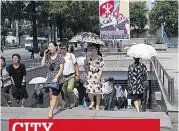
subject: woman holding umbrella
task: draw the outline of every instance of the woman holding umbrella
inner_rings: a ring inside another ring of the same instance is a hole
[[[94,104],[95,106],[94,100],[94,96],[96,96],[96,110],[100,110],[100,105],[102,90],[101,81],[102,83],[101,77],[102,79],[102,72],[104,68],[104,63],[103,59],[99,50],[100,46],[96,44],[92,44],[90,47],[91,52],[91,56],[89,56],[85,62],[84,67],[86,71],[87,69],[87,88],[86,92],[88,93],[88,96],[90,100],[90,104],[89,109],[94,109]]]
[[[136,45],[132,45],[127,51],[127,55],[133,57],[135,61],[133,64],[129,65],[128,74],[128,79],[129,93],[131,97],[131,98],[134,102],[134,104],[138,113],[140,110],[141,100],[146,90],[145,81],[147,81],[147,78],[148,74],[146,66],[142,63],[140,62],[140,58],[147,59],[151,59],[152,57],[157,55],[157,53],[155,49],[151,46],[146,44],[134,44]]]
[[[135,62],[133,64],[129,65],[128,72],[128,79],[129,93],[131,97],[132,101],[133,99],[134,105],[135,107],[137,112],[139,112],[140,111],[141,101],[143,94],[145,90],[144,81],[146,81],[148,75],[146,66],[142,63],[138,62],[140,61],[140,58],[134,58]]]

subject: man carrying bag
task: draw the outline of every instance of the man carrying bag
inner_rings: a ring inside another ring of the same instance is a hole
[[[75,101],[75,99],[74,101],[75,96],[73,91],[76,83],[77,80],[78,82],[79,76],[79,70],[78,66],[77,61],[74,54],[70,53],[67,52],[67,47],[65,43],[62,43],[60,46],[61,53],[66,62],[65,63],[64,67],[63,76],[65,77],[65,81],[64,81],[62,89],[64,93],[64,97],[67,108],[73,109],[72,108],[76,106]]]

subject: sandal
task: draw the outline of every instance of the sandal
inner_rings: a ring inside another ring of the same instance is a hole
[[[48,119],[53,119],[53,114],[50,114],[49,112]]]
[[[10,100],[8,100],[8,104],[11,104],[13,102]]]
[[[100,110],[100,106],[96,106],[96,111],[99,111]]]
[[[91,102],[90,106],[89,107],[90,110],[94,110],[94,102]]]

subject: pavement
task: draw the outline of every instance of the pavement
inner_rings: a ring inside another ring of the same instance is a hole
[[[4,50],[3,54],[1,51],[1,55],[5,57],[6,59],[7,64],[9,62],[11,62],[11,58],[14,53],[17,53],[21,55],[21,59],[22,61],[27,60],[25,61],[30,60],[31,60],[31,52],[28,51],[23,48],[11,48]],[[73,49],[77,52],[82,49],[78,47],[78,48]]]
[[[21,59],[22,61],[25,60],[30,59],[31,55],[31,53],[23,48],[16,48],[12,49],[8,49],[4,50],[3,54],[1,51],[1,55],[5,57],[6,58],[6,62],[11,62],[11,58],[14,53],[17,53],[21,55]]]
[[[160,131],[172,131],[171,123],[170,120],[167,115],[163,112],[137,112],[133,109],[124,109],[113,111],[109,111],[99,110],[101,111],[90,110],[81,106],[70,109],[68,109],[64,111],[60,112],[56,111],[55,114],[54,119],[160,119]],[[2,107],[1,109],[3,113],[1,116],[2,124],[1,122],[1,127],[2,131],[7,131],[8,129],[7,124],[9,119],[25,119],[29,118],[34,119],[46,119],[48,114],[49,108],[33,108],[11,107],[13,108]]]
[[[137,113],[133,110],[123,110],[111,112],[107,112],[102,110],[98,112],[92,111],[87,110],[86,108],[78,107],[71,110],[66,110],[60,113],[59,113],[54,117],[55,119],[74,118],[78,119],[81,118],[98,119],[98,118],[102,119],[106,118],[107,119],[112,119],[110,118],[119,119],[130,118],[134,119],[143,118],[147,119],[150,118],[155,118],[153,119],[159,118],[161,121],[161,130],[164,131],[164,129],[170,131],[171,129],[171,124],[170,120],[167,115],[163,112],[148,112],[142,113],[144,112]],[[48,113],[48,108],[30,108],[12,107],[10,108],[6,107],[2,107],[1,109],[3,113],[2,114],[2,119],[1,117],[2,123],[1,122],[2,130],[5,131],[8,129],[7,126],[8,119],[13,118],[36,118],[34,119],[46,118]],[[158,57],[157,57],[163,66],[169,74],[171,76],[175,78],[175,101],[178,101],[177,96],[178,98],[178,64],[177,49],[169,49],[165,52],[158,52]],[[131,58],[120,56],[120,61],[118,55],[114,56],[107,56],[104,58],[106,61],[105,65],[108,67],[111,66],[108,70],[110,69],[121,70],[121,69],[126,71],[128,67],[125,65],[128,65],[133,62]],[[23,51],[25,49],[18,49],[15,51],[19,51],[21,55],[21,53],[25,53],[25,57],[24,56],[24,55],[21,57],[26,58],[29,55],[30,58],[29,52]],[[75,53],[76,56],[85,56],[85,53],[78,49]],[[11,53],[13,53],[12,50],[7,50],[6,54],[7,58],[11,58]],[[144,64],[146,62],[147,67],[149,70],[149,65],[148,61],[143,60]],[[117,67],[115,66],[118,65]]]
[[[1,55],[5,57],[7,65],[11,64],[12,62],[12,55],[15,53],[17,53],[21,55],[21,62],[26,65],[27,70],[28,69],[31,69],[39,65],[41,61],[41,58],[37,59],[38,60],[32,59],[31,58],[31,52],[28,51],[23,48],[11,48],[13,49],[8,49],[4,50],[3,54],[1,51]],[[85,53],[81,51],[81,48],[75,48],[75,53],[73,53],[77,55],[75,56],[84,56]]]

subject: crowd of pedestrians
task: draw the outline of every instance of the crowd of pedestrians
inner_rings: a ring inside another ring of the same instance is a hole
[[[101,110],[100,106],[103,99],[104,103],[104,110],[114,110],[116,106],[117,109],[126,108],[131,108],[131,100],[138,113],[141,107],[144,112],[146,109],[146,104],[149,99],[149,86],[147,80],[147,69],[145,65],[140,62],[140,58],[134,58],[134,64],[129,65],[128,72],[128,88],[123,88],[118,82],[116,85],[114,78],[110,77],[107,81],[103,79],[103,71],[105,67],[104,62],[102,55],[100,51],[100,46],[95,44],[89,44],[89,48],[91,53],[84,62],[84,66],[85,72],[80,75],[78,66],[77,59],[73,53],[68,53],[67,48],[67,44],[62,42],[59,47],[54,41],[48,43],[48,47],[43,49],[43,52],[41,52],[42,59],[41,66],[47,66],[48,69],[46,78],[47,78],[46,86],[49,90],[50,102],[50,108],[48,118],[53,118],[54,114],[54,110],[61,104],[61,110],[71,109],[81,103],[80,99],[85,97],[87,103],[89,98],[89,102],[88,106],[90,110]],[[17,103],[21,103],[22,106],[24,106],[24,100],[28,98],[28,94],[26,90],[26,70],[25,65],[20,62],[21,58],[19,54],[13,54],[12,57],[13,64],[7,67],[6,69],[5,58],[1,56],[1,79],[0,83],[1,87],[1,92],[4,96],[8,105],[12,102],[8,94],[12,86],[12,94],[15,99]],[[80,89],[75,88],[78,82],[82,83]],[[60,52],[58,51],[60,48]],[[83,93],[79,93],[82,91]],[[83,94],[83,96],[79,95]]]

